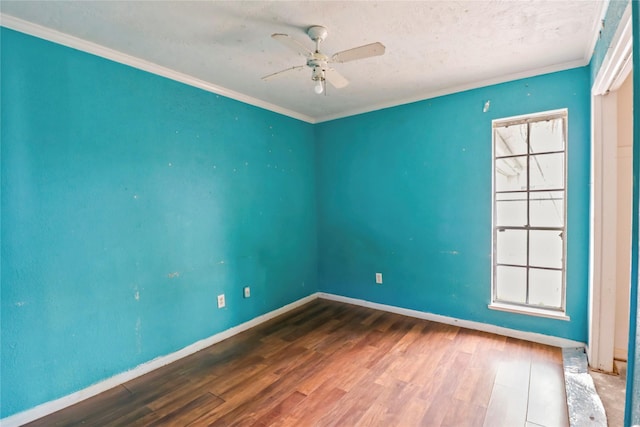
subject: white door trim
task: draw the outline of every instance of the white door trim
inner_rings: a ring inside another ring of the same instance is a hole
[[[625,11],[592,88],[591,204],[590,209],[590,263],[589,286],[589,332],[587,352],[590,365],[594,368],[609,372],[613,371],[616,289],[616,273],[615,269],[616,251],[616,195],[617,113],[616,96],[614,92],[624,81],[631,70],[632,35],[631,30],[631,5]]]
[[[594,368],[609,372],[613,371],[616,289],[616,209],[617,183],[615,154],[617,150],[617,98],[615,92],[607,95],[595,96],[592,100],[593,128],[591,171],[592,176],[591,197],[591,253],[590,326],[588,354],[590,365]]]

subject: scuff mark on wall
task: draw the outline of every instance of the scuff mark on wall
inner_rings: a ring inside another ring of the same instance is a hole
[[[15,305],[15,306],[20,307],[24,306],[27,303],[24,301],[18,301],[20,302],[16,302]]]
[[[172,272],[168,274],[168,278],[172,279],[178,277],[179,277],[180,273],[178,272]]]
[[[136,323],[135,329],[136,337],[136,346],[137,352],[139,355],[142,351],[142,347],[141,326],[141,321],[140,317],[138,317]]]
[[[440,251],[441,254],[458,255],[459,255],[459,252],[455,250],[451,251]]]

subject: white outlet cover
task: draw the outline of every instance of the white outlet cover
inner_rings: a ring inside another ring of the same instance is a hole
[[[251,296],[250,292],[250,288],[249,286],[245,286],[243,290],[244,294],[244,298],[249,298]]]
[[[225,306],[225,295],[223,294],[220,295],[219,294],[217,298],[218,308],[224,308]]]
[[[377,273],[375,275],[377,285],[378,284],[383,284],[382,273]]]

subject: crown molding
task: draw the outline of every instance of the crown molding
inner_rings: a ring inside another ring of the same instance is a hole
[[[89,41],[8,15],[0,13],[0,26],[94,55],[122,64],[157,75],[235,100],[312,124],[316,122],[314,118],[238,92],[208,82],[189,75],[118,51]]]
[[[581,59],[503,76],[450,87],[435,91],[425,92],[409,97],[381,103],[318,117],[312,117],[226,88],[130,55],[115,50],[95,43],[5,14],[0,14],[0,25],[7,28],[101,57],[198,88],[213,93],[312,124],[325,122],[426,100],[457,93],[512,81],[584,66],[589,64],[598,35],[597,29],[600,21],[594,26],[594,37]],[[606,13],[609,0],[602,2],[602,16]]]
[[[572,61],[518,73],[514,73],[499,77],[447,88],[440,90],[424,93],[411,97],[373,105],[363,108],[350,110],[342,113],[324,116],[317,118],[314,123],[319,123],[348,117],[403,105],[422,101],[439,97],[499,84],[517,80],[571,69],[588,65],[590,58]]]
[[[592,38],[584,54],[584,58],[589,62],[593,54],[597,43],[600,38],[603,25],[610,2],[610,0],[602,0],[600,4],[600,9],[599,18],[594,24],[591,30]]]

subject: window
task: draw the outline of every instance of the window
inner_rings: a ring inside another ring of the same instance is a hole
[[[566,180],[567,110],[556,111],[493,121],[493,271],[491,308],[545,316],[565,318]]]

